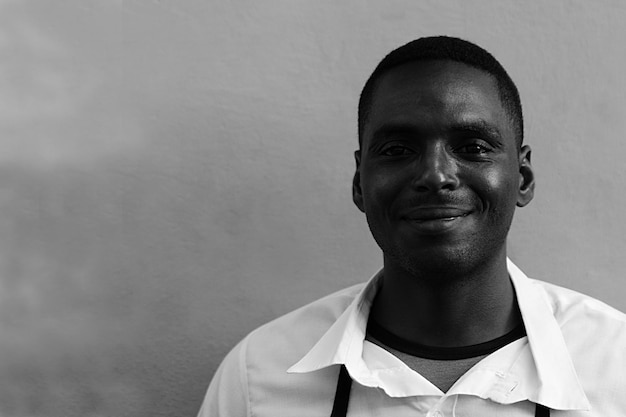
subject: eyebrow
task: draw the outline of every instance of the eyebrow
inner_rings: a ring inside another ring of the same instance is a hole
[[[489,139],[495,141],[497,145],[502,146],[503,143],[502,138],[502,134],[498,128],[492,124],[489,123],[483,119],[476,119],[474,120],[457,123],[449,127],[449,130],[459,132],[472,132],[480,134],[485,136]]]
[[[498,128],[483,119],[474,119],[451,124],[445,129],[450,132],[465,132],[478,134],[494,141],[497,146],[503,146],[502,134]],[[425,131],[413,123],[392,123],[384,124],[376,129],[371,137],[375,140],[381,136],[415,134],[419,135]]]
[[[409,123],[387,123],[389,124],[384,124],[376,129],[371,136],[375,139],[382,136],[386,136],[396,134],[418,134],[422,131],[419,127]]]
[[[501,138],[502,136],[499,129],[490,123],[487,122],[483,119],[478,119],[469,121],[466,122],[456,123],[451,126],[451,130],[458,130],[475,131],[483,133],[487,133],[489,135],[497,138]]]

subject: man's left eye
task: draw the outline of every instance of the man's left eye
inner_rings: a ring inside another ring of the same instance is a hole
[[[492,150],[490,148],[484,145],[476,143],[465,145],[464,145],[460,147],[456,148],[456,152],[462,153],[473,154],[483,154],[488,153]]]

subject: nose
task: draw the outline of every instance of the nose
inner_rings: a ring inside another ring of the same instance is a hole
[[[459,185],[458,171],[458,167],[454,158],[449,152],[444,143],[435,143],[425,148],[420,158],[414,162],[417,164],[416,169],[414,183],[415,188],[419,191],[426,192],[437,192],[441,190],[446,190],[451,191],[457,189]]]

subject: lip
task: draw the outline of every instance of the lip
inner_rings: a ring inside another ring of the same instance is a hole
[[[463,224],[466,217],[470,215],[472,211],[467,209],[456,207],[444,207],[422,207],[414,208],[402,214],[402,219],[408,223],[412,228],[423,234],[434,235],[448,232]]]
[[[458,207],[440,206],[427,207],[421,206],[423,207],[417,207],[402,213],[401,217],[406,220],[419,223],[424,222],[444,220],[450,220],[467,216],[472,211],[470,210]]]

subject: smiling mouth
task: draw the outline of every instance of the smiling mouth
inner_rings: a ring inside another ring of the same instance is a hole
[[[470,213],[466,213],[465,214],[454,216],[444,217],[440,217],[418,218],[407,218],[407,220],[417,223],[437,222],[438,221],[449,222],[457,219],[460,218],[466,217]]]
[[[456,219],[465,217],[469,215],[471,211],[469,210],[453,207],[454,208],[446,207],[422,207],[420,208],[416,208],[405,214],[402,217],[407,220],[412,222],[421,223],[444,221],[452,221]]]
[[[463,220],[473,212],[470,210],[454,207],[421,207],[410,210],[401,217],[413,228],[421,234],[430,235],[435,235],[446,234],[459,227],[464,224]]]

